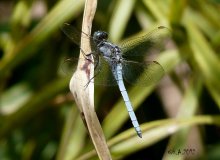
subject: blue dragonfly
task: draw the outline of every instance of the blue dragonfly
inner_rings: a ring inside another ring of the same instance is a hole
[[[61,27],[62,31],[76,44],[79,45],[80,39],[81,38],[89,38],[92,50],[92,52],[84,55],[86,60],[93,61],[95,70],[94,77],[87,82],[87,86],[94,78],[95,84],[108,85],[118,85],[134,128],[137,134],[141,139],[142,135],[142,132],[139,124],[133,109],[132,105],[125,87],[124,80],[131,84],[136,84],[151,85],[156,83],[162,78],[164,74],[164,70],[162,66],[156,61],[149,61],[145,60],[146,53],[151,53],[160,50],[164,43],[166,38],[169,34],[169,30],[164,26],[160,26],[148,33],[138,37],[127,40],[118,45],[116,45],[108,41],[108,34],[103,31],[98,31],[94,32],[93,36],[89,36],[86,34],[84,34],[80,37],[81,33],[74,27],[67,23],[64,23]],[[90,56],[93,56],[93,60],[91,60]],[[109,72],[112,74],[105,74]]]

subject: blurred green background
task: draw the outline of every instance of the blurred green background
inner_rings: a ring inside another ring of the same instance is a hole
[[[144,136],[142,141],[136,137],[128,137],[134,133],[128,115],[117,87],[95,87],[95,103],[97,113],[100,120],[113,157],[113,159],[213,159],[220,159],[220,112],[220,62],[219,58],[220,42],[220,0],[195,0],[191,1],[183,0],[99,0],[95,18],[93,22],[93,30],[104,30],[109,33],[110,39],[114,42],[118,42],[141,31],[149,31],[161,25],[168,27],[171,31],[168,49],[159,55],[157,60],[165,69],[166,75],[156,86],[148,87],[129,86],[128,91],[139,121],[144,132]],[[63,23],[67,22],[80,29],[82,20],[84,0],[62,0],[58,1],[36,0],[29,1],[21,0],[0,0],[0,160],[20,159],[24,160],[33,159],[80,159],[97,159],[90,139],[80,117],[76,106],[68,88],[70,77],[62,68],[65,60],[73,55],[77,56],[79,49],[61,32],[60,27]]]

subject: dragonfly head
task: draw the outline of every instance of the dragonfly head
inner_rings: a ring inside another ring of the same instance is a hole
[[[102,31],[96,31],[95,33],[94,31],[93,37],[93,41],[97,44],[98,44],[103,41],[106,41],[108,38],[108,34],[106,32]]]

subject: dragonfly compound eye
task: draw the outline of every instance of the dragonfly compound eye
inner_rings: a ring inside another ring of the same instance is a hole
[[[108,36],[108,34],[106,32],[102,31],[98,31],[94,32],[94,33],[93,37],[94,41],[99,42],[107,40]]]

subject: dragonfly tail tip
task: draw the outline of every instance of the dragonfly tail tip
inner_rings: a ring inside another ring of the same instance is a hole
[[[139,132],[137,133],[140,138],[142,138],[142,134],[143,133]]]

